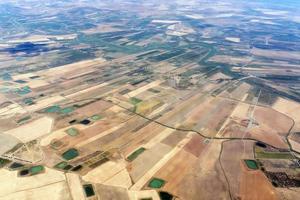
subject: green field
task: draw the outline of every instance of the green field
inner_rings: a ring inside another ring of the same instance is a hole
[[[74,111],[75,109],[75,108],[71,106],[72,107],[67,107],[62,109],[61,108],[59,112],[62,114],[68,114]]]
[[[17,121],[18,124],[22,123],[32,118],[30,117],[32,116],[26,116],[22,118]]]
[[[61,110],[60,106],[56,105],[52,106],[51,106],[45,109],[44,111],[47,113],[52,113],[59,112]]]
[[[60,169],[64,169],[68,164],[67,162],[63,161],[59,163],[54,166],[54,168]]]
[[[85,191],[86,197],[90,197],[95,195],[95,193],[92,185],[90,184],[86,184],[88,185],[83,185],[84,191]]]
[[[72,106],[64,108],[62,108],[58,105],[54,105],[52,106],[51,106],[45,109],[44,112],[49,113],[59,113],[65,115],[73,112],[76,109]]]
[[[148,187],[157,189],[163,187],[163,186],[165,183],[165,181],[161,179],[155,178],[154,178],[149,182]]]
[[[25,95],[31,92],[31,90],[29,86],[25,86],[16,90],[17,94],[21,95]]]
[[[29,169],[29,171],[31,175],[35,175],[40,173],[44,171],[45,168],[43,167],[45,166],[39,165],[35,166],[34,166]]]
[[[255,160],[244,160],[245,163],[249,169],[255,170],[259,169],[257,164]]]
[[[141,102],[142,102],[142,100],[134,97],[132,97],[129,99],[131,104],[135,105]]]
[[[264,151],[264,149],[260,147],[255,147],[255,153],[257,158],[262,159],[294,159],[293,155],[289,152],[270,152]]]
[[[288,152],[257,152],[256,155],[257,158],[264,159],[292,159],[294,158],[293,155]]]
[[[66,132],[67,134],[73,137],[78,135],[79,133],[79,131],[75,128],[72,127],[72,128],[67,129]]]
[[[127,160],[132,161],[135,159],[142,153],[146,150],[146,149],[142,147],[138,149],[131,154],[127,157]]]
[[[65,160],[69,160],[73,159],[78,156],[79,156],[79,153],[77,149],[72,148],[68,150],[62,154],[62,156]]]
[[[94,121],[95,121],[99,120],[103,118],[103,116],[99,115],[94,115],[90,117],[92,118],[91,119]]]
[[[152,88],[151,88],[147,90],[151,92],[154,93],[160,93],[160,91]]]
[[[34,103],[33,98],[27,98],[22,101],[27,105],[33,105]]]
[[[4,167],[5,165],[11,162],[12,161],[8,160],[0,158],[0,168]]]
[[[9,169],[14,170],[16,170],[20,168],[23,168],[25,166],[23,164],[14,162],[15,163],[12,163],[9,167]]]

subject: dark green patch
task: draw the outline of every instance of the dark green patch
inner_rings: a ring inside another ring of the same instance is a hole
[[[142,102],[142,100],[134,97],[132,97],[129,99],[131,104],[135,105],[141,102]]]
[[[95,194],[92,184],[85,184],[87,185],[83,185],[84,190],[86,195],[86,197],[90,197],[95,195]]]
[[[152,88],[151,88],[147,90],[154,93],[160,93],[160,91]]]
[[[35,175],[40,173],[44,171],[45,170],[44,166],[40,165],[36,165],[38,166],[34,166],[29,169],[29,171],[31,175]]]
[[[146,149],[142,147],[138,149],[128,156],[127,159],[129,161],[133,161],[135,159],[142,153],[146,150]]]
[[[54,168],[60,169],[64,169],[68,164],[67,162],[63,161],[59,163],[54,166]]]
[[[52,106],[51,106],[45,109],[44,111],[47,113],[53,113],[60,112],[61,109],[60,106],[56,105]]]
[[[20,163],[15,163],[17,162],[13,163],[9,166],[9,169],[15,170],[20,168],[24,167],[24,165]]]
[[[33,98],[26,98],[22,101],[27,105],[33,105],[34,103]]]
[[[155,178],[154,178],[149,182],[148,187],[158,189],[162,187],[163,187],[163,186],[165,183],[165,181],[161,179]]]
[[[16,91],[17,94],[21,95],[25,95],[31,92],[31,90],[29,86],[23,86],[25,87],[18,88]]]
[[[61,115],[62,114],[67,114],[71,113],[76,109],[73,107],[67,107],[60,110]]]
[[[259,169],[259,168],[255,160],[244,160],[245,163],[249,169],[255,170]]]
[[[68,150],[62,154],[62,156],[65,160],[69,160],[73,159],[78,156],[79,156],[79,153],[77,149],[73,148],[72,148]]]
[[[71,169],[72,168],[74,167],[72,165],[68,165],[64,167],[63,170],[67,170],[66,171]]]
[[[28,120],[31,119],[31,116],[26,116],[22,118],[17,121],[18,124],[23,123]]]
[[[22,84],[24,83],[28,83],[26,81],[22,80],[15,80],[14,82]]]
[[[0,168],[4,167],[5,166],[11,162],[10,160],[0,158]]]

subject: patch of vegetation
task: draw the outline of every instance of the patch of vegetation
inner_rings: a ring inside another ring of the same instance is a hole
[[[68,114],[74,111],[75,109],[75,108],[71,106],[72,107],[67,107],[60,110],[60,113],[64,114]]]
[[[27,105],[33,105],[34,103],[33,98],[26,98],[22,101]]]
[[[132,97],[129,99],[131,104],[136,105],[141,102],[142,102],[142,100],[134,97]]]
[[[147,90],[154,93],[160,93],[160,91],[152,88],[151,88]]]
[[[75,158],[80,155],[79,154],[79,153],[77,149],[73,148],[72,148],[68,150],[62,154],[62,157],[66,160],[70,160]]]
[[[262,159],[292,159],[295,157],[289,152],[281,152],[275,151],[273,152],[265,151],[263,147],[256,146],[255,149],[255,154],[257,158]]]
[[[149,182],[148,187],[158,189],[162,187],[163,187],[163,186],[165,183],[165,181],[161,179],[155,178],[154,178]]]
[[[99,115],[94,115],[90,117],[92,118],[91,119],[94,121],[95,121],[99,120],[103,118],[103,116]]]
[[[31,92],[31,90],[29,86],[23,86],[25,87],[18,88],[16,91],[17,94],[21,95],[25,95]]]
[[[265,152],[261,151],[263,152],[256,152],[256,157],[262,159],[292,159],[294,158],[293,155],[288,152]]]
[[[60,169],[64,169],[68,164],[67,162],[63,161],[59,163],[54,166],[54,168]]]
[[[86,197],[90,197],[95,195],[95,194],[92,184],[85,184],[87,185],[83,185],[84,190],[86,195]]]
[[[67,129],[66,132],[68,135],[73,136],[73,137],[78,135],[79,133],[79,131],[75,128],[72,127],[72,128]]]
[[[9,160],[0,158],[0,168],[4,167],[5,166],[12,161]]]
[[[128,156],[127,159],[129,161],[133,161],[135,159],[142,153],[146,150],[144,147],[142,147],[138,149]]]
[[[32,118],[30,117],[32,116],[26,116],[22,118],[17,121],[18,124],[22,123]]]
[[[30,168],[29,167],[29,171],[31,175],[35,175],[40,173],[44,171],[45,170],[44,166],[40,165],[36,165],[38,166],[34,166]]]
[[[245,163],[249,169],[255,170],[259,169],[259,168],[255,160],[244,160]]]
[[[12,163],[9,167],[9,169],[14,170],[24,167],[24,165],[23,164],[14,162],[15,163]]]
[[[150,100],[144,101],[140,103],[135,106],[135,112],[142,114],[150,113],[151,112],[157,108],[163,105],[163,103],[156,99],[152,99],[154,100]]]
[[[51,106],[45,109],[44,112],[49,113],[55,113],[60,111],[61,110],[60,106],[56,105],[52,106]]]

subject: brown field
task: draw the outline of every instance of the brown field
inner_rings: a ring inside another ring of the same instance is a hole
[[[111,103],[106,102],[102,100],[95,102],[81,108],[77,109],[76,110],[77,113],[87,116],[91,116],[97,113],[103,112],[107,109],[108,109],[113,106]]]
[[[181,197],[179,192],[183,179],[188,173],[192,171],[192,168],[195,163],[197,159],[196,157],[189,153],[184,150],[182,150],[179,152],[162,167],[154,176],[155,177],[165,180],[166,182],[162,189],[169,192],[174,195],[178,196],[184,199],[183,196]]]
[[[254,171],[247,168],[243,160],[246,159],[253,159],[253,147],[254,143],[251,141],[228,141],[223,143],[223,149],[221,157],[221,162],[223,167],[230,186],[230,190],[233,198],[252,199],[277,199],[274,188],[262,172],[258,170]]]
[[[220,150],[220,144],[220,141],[210,142],[203,151],[202,155],[197,160],[193,166],[191,171],[185,176],[180,185],[178,185],[178,194],[180,198],[188,200],[224,199],[229,199],[229,195],[227,186],[224,175],[222,173],[218,159]]]
[[[96,192],[99,199],[112,200],[130,200],[128,195],[128,191],[124,188],[117,187],[104,185],[100,184],[96,184],[95,188],[95,192]]]
[[[204,152],[203,152],[203,148],[204,150],[206,145],[205,142],[204,144],[205,140],[202,136],[198,135],[193,135],[192,139],[184,146],[184,150],[192,154],[197,157],[200,157],[201,153],[206,153]]]
[[[173,132],[168,136],[161,141],[163,143],[168,145],[172,147],[174,147],[187,136],[187,132],[180,131],[176,131],[174,132]]]
[[[264,124],[263,125],[271,128],[276,130],[277,134],[280,136],[287,136],[288,133],[291,128],[292,128],[293,124],[293,119],[281,113],[269,108],[262,107],[258,107],[255,109],[254,116],[255,120],[260,124]]]
[[[204,146],[198,146],[201,142],[200,136],[192,133],[192,137],[176,155],[172,158],[153,176],[165,180],[166,182],[162,189],[163,190],[168,192],[183,200],[220,199],[229,199],[228,194],[226,191],[226,186],[224,177],[221,173],[220,167],[218,163],[218,154],[220,150],[220,143],[215,142]],[[195,155],[199,154],[199,148],[202,149],[201,157],[197,158]]]
[[[240,179],[239,197],[242,199],[246,200],[259,199],[277,200],[279,199],[277,194],[271,183],[270,183],[265,175],[260,171],[250,171],[246,168],[244,164],[240,164],[242,165],[242,173]]]
[[[170,146],[163,144],[159,143],[153,147],[152,148],[147,150],[143,153],[137,158],[132,162],[130,164],[127,168],[134,183],[135,182],[139,180],[137,179],[139,179],[161,159],[165,156],[164,155],[171,151],[171,147],[168,147]]]
[[[126,145],[122,146],[121,150],[124,154],[125,155],[129,155],[131,152],[139,147],[144,145],[150,148],[157,144],[158,143],[163,139],[158,137],[160,134],[164,134],[165,128],[155,123],[150,123],[150,124],[144,127],[133,133],[131,133],[131,135],[128,139],[124,138],[124,141],[127,141]],[[168,129],[167,134],[171,134],[170,133],[172,129]]]
[[[300,120],[300,104],[296,102],[282,98],[278,98],[278,99],[274,104],[272,107],[276,110],[288,116],[294,120],[295,122],[295,126],[294,126],[292,131],[300,131],[300,124],[299,126]]]

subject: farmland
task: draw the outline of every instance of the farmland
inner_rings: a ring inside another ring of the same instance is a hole
[[[212,200],[247,199],[298,200],[300,189],[300,60],[299,3],[292,0],[282,4],[272,0],[269,4],[258,0],[252,2],[227,0],[223,1],[156,1],[152,0],[138,1],[131,0],[61,1],[18,1],[7,0],[0,3],[0,176],[0,199],[111,200]]]

